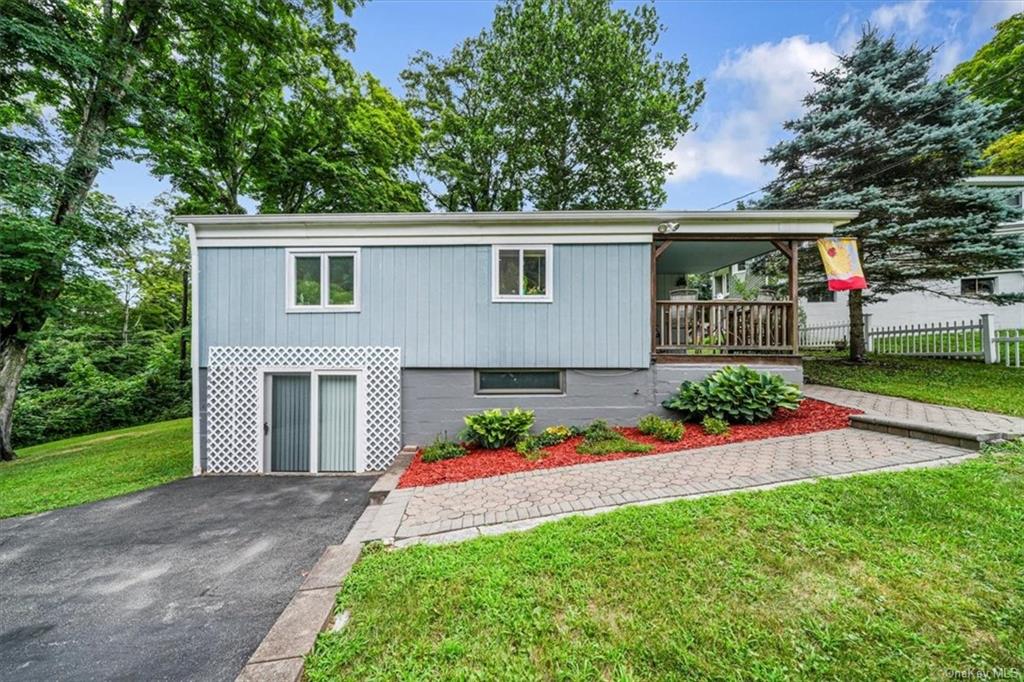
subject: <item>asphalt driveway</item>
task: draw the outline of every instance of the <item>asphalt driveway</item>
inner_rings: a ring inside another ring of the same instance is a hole
[[[374,476],[324,477],[213,477],[188,479],[122,497],[28,517],[0,521],[0,680],[39,680],[70,679],[233,680],[281,612],[326,545],[340,542],[366,505]]]

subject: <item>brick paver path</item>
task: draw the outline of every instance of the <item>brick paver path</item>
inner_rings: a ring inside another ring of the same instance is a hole
[[[920,424],[954,428],[960,430],[978,433],[985,432],[1024,435],[1024,419],[1003,415],[960,408],[928,404],[901,398],[819,385],[805,385],[804,392],[807,396],[815,399],[859,409],[868,414],[892,418]],[[1022,376],[1022,391],[1024,391],[1024,376]]]
[[[451,484],[395,490],[387,498],[392,515],[402,516],[394,536],[398,538],[418,536],[637,502],[771,484],[801,479],[960,458],[972,453],[959,448],[863,430],[843,429],[807,435],[761,440],[660,455],[518,473]]]

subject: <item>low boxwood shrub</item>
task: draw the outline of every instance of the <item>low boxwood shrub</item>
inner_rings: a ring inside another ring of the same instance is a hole
[[[624,452],[649,452],[653,450],[653,446],[630,440],[612,428],[603,420],[595,420],[583,431],[584,439],[575,449],[579,454],[602,455]]]
[[[661,403],[666,408],[680,413],[684,421],[694,421],[710,416],[732,423],[757,423],[771,418],[778,408],[796,410],[804,397],[795,385],[788,384],[777,374],[758,372],[743,365],[725,367],[699,382],[682,382],[680,390]]]
[[[466,449],[458,442],[448,440],[440,435],[435,438],[434,443],[422,449],[421,456],[421,460],[428,463],[460,457],[467,453]]]
[[[730,431],[729,424],[723,420],[709,415],[704,417],[701,423],[703,430],[710,435],[729,435]]]
[[[474,415],[469,415],[464,418],[466,426],[462,433],[463,439],[486,449],[496,449],[512,445],[528,434],[534,422],[534,411],[525,411],[517,407],[507,412],[503,412],[500,408],[491,409]]]
[[[667,442],[676,442],[682,439],[685,433],[685,427],[683,423],[678,421],[664,418],[654,415],[647,415],[638,421],[637,427],[640,432]]]

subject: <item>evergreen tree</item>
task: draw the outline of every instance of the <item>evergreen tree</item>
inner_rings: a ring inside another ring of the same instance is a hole
[[[1019,264],[1024,255],[1024,247],[1013,237],[996,233],[994,227],[1011,216],[1004,196],[962,182],[982,165],[981,152],[1001,132],[1001,108],[972,99],[962,87],[943,81],[930,83],[927,76],[934,50],[899,47],[892,37],[884,38],[869,27],[850,55],[841,56],[837,68],[813,76],[820,89],[805,98],[805,116],[784,125],[794,136],[774,146],[762,161],[778,166],[778,177],[768,186],[759,208],[824,209],[859,209],[858,219],[836,229],[837,236],[857,237],[869,291],[850,291],[851,360],[864,359],[863,305],[904,291],[934,291],[930,283]],[[822,272],[816,258],[806,257],[807,269]]]

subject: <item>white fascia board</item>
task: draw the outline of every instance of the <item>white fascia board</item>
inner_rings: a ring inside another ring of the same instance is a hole
[[[978,186],[997,187],[1024,187],[1024,175],[987,175],[985,176],[977,176],[969,177],[963,181],[967,184]]]
[[[175,222],[195,224],[200,229],[215,226],[258,226],[299,227],[322,226],[340,227],[349,226],[372,228],[411,226],[443,229],[448,226],[474,226],[479,227],[543,225],[549,229],[573,224],[594,227],[619,227],[627,225],[652,228],[663,222],[677,222],[681,224],[707,223],[712,224],[756,222],[826,222],[834,225],[847,222],[857,216],[858,211],[827,211],[752,210],[748,211],[545,211],[457,213],[396,213],[207,215],[175,217]]]
[[[854,211],[760,211],[683,213],[655,212],[571,212],[460,214],[354,214],[338,215],[316,214],[295,216],[259,215],[206,216],[176,219],[196,226],[200,246],[286,246],[305,245],[330,246],[421,245],[515,243],[650,243],[658,234],[658,225],[673,222],[677,228],[666,235],[712,235],[733,236],[755,235],[826,236],[832,234],[834,226],[847,222],[858,214]]]

